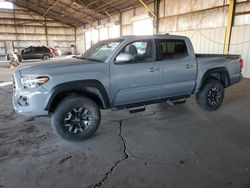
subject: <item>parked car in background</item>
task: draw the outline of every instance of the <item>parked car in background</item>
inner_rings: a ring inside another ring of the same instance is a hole
[[[27,48],[26,48],[21,51],[21,57],[23,60],[30,59],[37,59],[48,60],[54,56],[53,51],[53,50],[48,47],[44,46],[31,46]]]

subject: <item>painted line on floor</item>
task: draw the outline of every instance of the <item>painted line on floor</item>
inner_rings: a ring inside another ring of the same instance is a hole
[[[4,83],[0,83],[0,87],[9,86],[7,85],[12,85],[12,82],[2,82]]]

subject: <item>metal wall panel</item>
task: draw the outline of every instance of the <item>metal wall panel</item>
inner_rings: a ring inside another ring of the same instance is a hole
[[[137,7],[135,9],[135,15],[141,15],[147,13],[147,9],[146,11],[145,7],[141,6]],[[146,5],[148,6],[151,10],[154,10],[154,3],[150,3]]]
[[[122,24],[127,25],[127,24],[131,24],[130,18],[134,16],[134,12],[131,8],[131,10],[128,10],[122,13]]]
[[[207,29],[191,30],[175,32],[169,32],[172,34],[181,35],[189,37],[192,42],[194,49],[196,53],[203,53],[218,54],[222,54],[223,52],[225,32],[225,28],[215,28],[213,29]]]
[[[159,21],[159,32],[162,33],[177,31],[177,16],[173,17],[167,18],[161,18]]]
[[[236,26],[232,28],[231,42],[229,52],[232,54],[241,54],[244,61],[243,73],[244,77],[250,78],[250,33],[250,25],[245,25],[247,26]]]
[[[165,17],[170,16],[184,14],[201,10],[204,10],[209,9],[214,7],[223,6],[224,0],[165,0],[165,12],[164,13],[160,12],[160,14],[164,14]],[[162,12],[164,9],[161,9]]]
[[[33,46],[38,45],[47,45],[45,32],[44,19],[39,15],[31,11],[18,9],[14,9],[15,17],[13,14],[13,10],[0,9],[0,42],[9,41],[13,42],[15,48],[24,48],[33,45]],[[47,19],[46,23],[47,27],[47,34],[48,44],[52,47],[56,46],[61,49],[63,53],[67,53],[71,51],[70,45],[75,43],[75,37],[74,28],[51,19]],[[1,47],[0,51],[0,55],[5,55],[5,47]],[[38,20],[42,21],[43,24],[39,23]],[[14,21],[14,17],[16,20]]]
[[[82,27],[78,27],[76,30],[76,48],[78,53],[82,54],[85,50],[85,42],[84,31],[85,33],[84,27],[80,26]]]
[[[132,35],[133,33],[133,25],[131,24],[127,25],[123,25],[122,28],[122,34],[125,35]]]
[[[228,7],[223,7],[225,8],[215,8],[215,9],[198,12],[183,15],[175,16],[171,17],[161,18],[159,24],[159,32],[161,33],[177,31],[193,30],[197,29],[216,28],[220,27],[224,27],[226,26],[227,12]]]

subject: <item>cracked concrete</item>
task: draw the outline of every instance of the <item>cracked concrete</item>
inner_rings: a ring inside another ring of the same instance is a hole
[[[121,138],[122,144],[122,149],[121,149],[123,153],[123,158],[115,162],[113,166],[110,169],[105,175],[102,179],[102,180],[95,184],[95,185],[89,187],[98,188],[96,187],[101,187],[105,182],[112,174],[113,171],[120,163],[129,158],[129,154],[127,153],[127,149],[125,139],[123,138],[122,131],[122,121],[120,121],[119,124],[119,137]]]
[[[126,188],[124,187],[139,188],[165,187],[172,188],[196,188],[225,187],[246,188],[250,187],[250,139],[249,110],[250,80],[245,79],[240,84],[226,90],[225,100],[222,107],[217,112],[204,112],[196,105],[193,97],[186,104],[170,107],[165,104],[160,104],[148,106],[146,111],[135,114],[130,114],[125,111],[102,111],[102,122],[96,134],[90,139],[80,143],[69,143],[57,138],[53,132],[48,118],[40,118],[36,119],[24,117],[12,112],[11,101],[11,86],[0,87],[0,167],[1,172],[0,181],[0,187],[49,187],[54,188],[79,187]]]

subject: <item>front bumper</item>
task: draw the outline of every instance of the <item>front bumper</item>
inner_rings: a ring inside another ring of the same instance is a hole
[[[20,82],[21,76],[19,72],[20,71],[16,71],[13,76],[13,96],[12,101],[13,107],[15,111],[16,112],[23,115],[28,116],[34,117],[35,116],[43,116],[48,115],[48,111],[44,111],[45,106],[45,102],[47,98],[48,94],[48,91],[41,86],[38,87],[33,89],[23,89]]]

